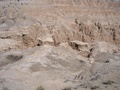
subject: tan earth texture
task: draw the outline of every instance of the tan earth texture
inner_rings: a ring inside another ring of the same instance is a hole
[[[0,0],[0,90],[120,90],[120,0]]]

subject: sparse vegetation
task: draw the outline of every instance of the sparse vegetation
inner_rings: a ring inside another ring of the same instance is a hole
[[[62,90],[71,90],[71,87],[67,87]]]
[[[40,86],[35,90],[46,90],[41,86]]]
[[[23,58],[23,55],[9,55],[6,57],[8,60],[17,61]]]
[[[111,85],[116,82],[112,81],[109,80],[106,82],[101,83],[107,85]]]
[[[90,90],[96,90],[101,88],[98,86],[94,86],[90,88],[92,89]]]

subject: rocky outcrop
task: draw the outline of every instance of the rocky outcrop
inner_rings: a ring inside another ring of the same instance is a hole
[[[120,0],[0,0],[0,62],[0,90],[36,90],[40,89],[45,90],[98,90],[96,89],[105,90],[120,90],[120,36]]]
[[[102,53],[114,53],[119,52],[119,48],[114,45],[104,42],[89,43],[87,43],[79,41],[70,41],[68,44],[71,48],[77,51],[78,53],[79,54],[84,57],[88,58],[92,58],[96,57],[97,54]]]
[[[17,29],[21,28],[22,29],[26,30],[29,35],[23,35],[23,42],[25,45],[32,46],[36,46],[37,40],[36,38],[43,38],[52,37],[53,40],[55,45],[59,45],[61,43],[76,40],[86,42],[90,42],[103,41],[107,42],[120,46],[120,36],[119,38],[120,33],[119,28],[120,30],[119,11],[120,13],[119,6],[119,0],[91,0],[83,0],[85,1],[79,0],[64,1],[55,0],[57,1],[51,0],[38,0],[26,1],[22,0],[18,1],[11,0],[13,1],[6,1],[6,6],[3,5],[1,9],[1,14],[4,15],[4,19],[2,15],[1,18],[1,22],[0,29],[3,30],[9,30],[9,29],[17,26],[19,28],[15,28]],[[1,3],[5,3],[2,0]],[[31,33],[33,34],[31,38]],[[28,38],[31,40],[26,40]],[[15,35],[13,38],[15,37],[16,39]]]

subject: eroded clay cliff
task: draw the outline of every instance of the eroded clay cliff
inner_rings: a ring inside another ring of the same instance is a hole
[[[0,90],[120,90],[120,54],[120,0],[0,0],[0,58]]]

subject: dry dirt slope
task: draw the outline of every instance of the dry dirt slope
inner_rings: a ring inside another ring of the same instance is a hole
[[[120,44],[120,36],[119,38],[120,30],[120,2],[119,0],[83,0],[70,0],[72,1],[64,0],[61,1],[57,0],[34,0],[28,1],[20,0],[19,2],[17,1],[11,0],[13,1],[6,0],[5,2],[1,1],[1,18],[0,22],[1,24],[0,26],[1,30],[7,30],[13,28],[13,27],[18,30],[19,29],[24,29],[29,28],[35,33],[36,33],[35,37],[33,35],[33,38],[44,38],[45,39],[49,37],[54,39],[56,43],[65,42],[71,40],[79,40],[85,42],[105,41],[119,46]],[[41,25],[33,26],[29,26],[34,24],[37,23]],[[24,33],[24,30],[23,32],[19,30],[19,34]]]
[[[0,90],[120,90],[120,28],[120,0],[1,0],[0,3],[0,65]]]

